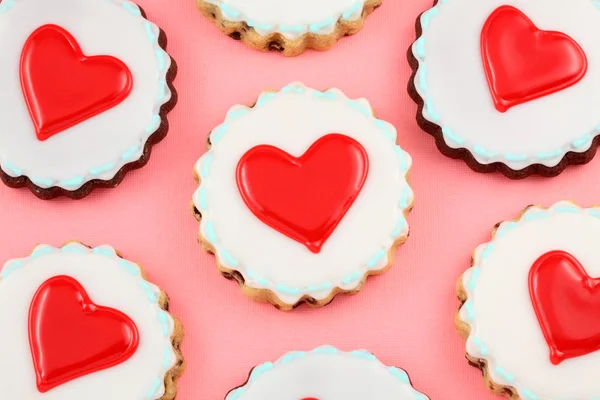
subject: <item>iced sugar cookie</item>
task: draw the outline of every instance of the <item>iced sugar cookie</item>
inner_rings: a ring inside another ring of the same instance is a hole
[[[339,292],[354,293],[361,288],[368,275],[381,273],[391,265],[396,246],[404,242],[408,235],[407,215],[413,204],[413,194],[407,181],[412,158],[396,144],[396,130],[391,124],[376,118],[366,99],[351,100],[336,88],[322,92],[294,82],[277,92],[264,91],[253,107],[237,105],[230,109],[224,122],[213,130],[209,139],[212,148],[197,161],[195,173],[201,184],[193,196],[194,213],[201,221],[199,235],[202,245],[216,256],[220,271],[227,277],[237,279],[246,294],[258,300],[269,301],[281,309],[288,310],[305,301],[314,306],[326,305]]]
[[[0,319],[3,323],[0,338],[0,385],[4,398],[34,400],[130,400],[134,399],[173,400],[177,390],[176,381],[183,369],[183,360],[178,348],[184,333],[180,323],[168,313],[168,297],[156,286],[146,281],[143,272],[138,265],[122,258],[109,246],[90,248],[74,241],[60,248],[38,245],[29,257],[8,261],[0,272]]]
[[[3,53],[0,68],[0,121],[0,177],[10,187],[28,186],[37,197],[47,199],[62,195],[74,198],[85,197],[94,187],[115,187],[129,170],[143,166],[148,160],[152,146],[164,137],[168,129],[166,116],[176,103],[176,96],[172,84],[176,71],[175,65],[166,51],[166,36],[156,25],[146,19],[143,11],[131,1],[117,0],[1,0],[0,5],[0,47]]]
[[[559,202],[547,209],[536,206],[529,207],[516,219],[498,224],[490,242],[479,246],[474,253],[473,265],[458,282],[458,293],[462,305],[457,317],[457,327],[466,340],[466,350],[468,361],[482,369],[488,386],[495,392],[514,399],[529,400],[574,399],[591,400],[600,397],[600,383],[595,373],[600,367],[600,266],[597,243],[600,233],[600,208],[581,208],[570,202]]]
[[[218,28],[233,39],[241,40],[250,47],[265,51],[278,51],[287,56],[297,56],[309,48],[320,50],[330,49],[341,37],[357,33],[361,29],[368,15],[381,5],[382,0],[285,0],[197,0],[198,7],[206,17],[214,21]]]
[[[414,73],[408,90],[419,105],[417,119],[422,129],[433,135],[441,152],[450,157],[464,159],[473,170],[480,172],[498,171],[511,178],[522,178],[532,174],[555,176],[571,164],[581,164],[591,160],[597,147],[600,122],[595,106],[600,100],[600,51],[596,39],[600,34],[600,8],[595,0],[550,0],[542,1],[520,0],[442,0],[420,16],[417,22],[417,39],[408,53]]]
[[[428,400],[427,396],[417,391],[412,387],[407,373],[399,368],[385,366],[372,354],[363,350],[343,352],[327,345],[308,352],[290,352],[274,362],[267,362],[256,367],[251,371],[248,381],[242,386],[228,393],[225,400],[260,400],[276,398],[283,400],[386,400],[390,399],[405,400]]]

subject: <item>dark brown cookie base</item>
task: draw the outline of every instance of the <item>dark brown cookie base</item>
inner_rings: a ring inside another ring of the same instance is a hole
[[[570,165],[579,165],[589,163],[594,157],[597,149],[600,144],[600,136],[596,136],[593,140],[590,149],[584,152],[568,152],[556,166],[550,167],[540,164],[533,164],[521,170],[513,170],[507,165],[501,162],[497,162],[489,164],[483,164],[479,163],[468,149],[462,148],[455,149],[448,146],[444,139],[441,127],[433,122],[426,120],[423,116],[424,101],[417,91],[414,82],[418,70],[419,64],[412,51],[412,43],[408,50],[408,63],[413,71],[408,86],[408,93],[413,101],[418,105],[416,117],[417,122],[420,128],[434,137],[437,147],[441,153],[450,158],[463,160],[473,171],[481,173],[487,173],[498,172],[511,179],[522,179],[532,175],[539,175],[545,177],[553,177],[559,175],[564,169]],[[422,36],[421,15],[417,18],[415,29],[417,39]],[[438,0],[435,0],[433,6],[437,6]]]
[[[147,164],[151,154],[152,147],[163,139],[167,134],[169,127],[167,115],[176,105],[178,98],[177,93],[173,85],[177,72],[177,65],[171,56],[171,65],[166,76],[166,82],[172,94],[170,100],[162,105],[159,113],[161,120],[159,128],[147,139],[142,156],[138,160],[125,164],[117,173],[113,179],[109,180],[101,180],[97,179],[89,181],[79,188],[73,191],[55,186],[48,188],[43,188],[37,185],[26,176],[12,177],[0,168],[0,179],[8,186],[12,188],[18,188],[27,187],[37,197],[44,200],[48,200],[63,196],[76,200],[84,198],[97,188],[114,188],[120,184],[128,172],[142,167]],[[167,36],[161,28],[158,42],[161,47],[166,53],[167,43]],[[147,18],[144,10],[140,7],[143,18]]]

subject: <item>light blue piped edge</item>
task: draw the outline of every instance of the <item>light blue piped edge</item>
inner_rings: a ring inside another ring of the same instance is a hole
[[[412,53],[419,62],[419,66],[415,75],[415,85],[419,90],[419,94],[424,103],[423,114],[427,113],[430,121],[441,127],[445,143],[451,147],[457,147],[464,148],[483,159],[490,162],[496,161],[503,162],[518,162],[525,163],[521,169],[533,164],[565,156],[569,151],[582,152],[589,148],[594,138],[600,134],[600,124],[593,128],[585,134],[562,147],[549,151],[536,153],[532,156],[524,154],[508,153],[501,154],[490,151],[477,144],[467,144],[466,139],[457,134],[449,127],[444,124],[436,110],[431,97],[427,95],[429,88],[427,78],[426,50],[424,32],[429,26],[432,19],[439,15],[445,4],[453,0],[440,0],[436,5],[422,14],[420,20],[423,33],[412,45]],[[600,0],[591,0],[596,7],[600,10]]]
[[[210,136],[213,147],[221,140],[229,128],[229,123],[248,114],[254,109],[264,105],[281,93],[288,94],[302,94],[309,91],[316,97],[325,99],[338,100],[342,95],[348,104],[366,117],[374,119],[377,127],[382,130],[388,140],[393,144],[398,157],[401,170],[407,174],[412,165],[410,156],[396,144],[396,130],[388,123],[374,117],[371,110],[356,100],[347,99],[343,94],[339,95],[333,90],[322,92],[307,87],[299,83],[293,83],[284,87],[278,92],[264,92],[260,94],[254,107],[234,106],[228,111],[225,122],[213,130]],[[246,280],[246,285],[253,281],[262,288],[276,291],[283,294],[297,296],[301,294],[311,294],[332,289],[337,286],[356,286],[360,283],[367,272],[377,269],[378,262],[386,258],[389,248],[377,250],[369,260],[365,260],[365,271],[355,271],[341,278],[341,282],[336,285],[331,282],[318,283],[299,288],[276,283],[257,275],[254,271],[247,269],[243,271],[250,280]],[[201,223],[206,232],[205,239],[217,248],[218,236],[214,224],[208,217],[209,203],[209,196],[206,184],[214,158],[214,156],[210,151],[203,155],[197,165],[198,175],[202,178],[200,186],[193,195],[193,203],[204,213]],[[403,212],[411,205],[411,200],[413,196],[412,190],[407,183],[402,193],[399,205],[402,215],[394,230],[390,233],[393,239],[398,239],[404,229],[409,227]],[[217,257],[227,262],[229,268],[236,269],[241,265],[239,261],[228,249],[217,249]]]
[[[414,400],[430,400],[427,396],[413,388],[407,373],[405,370],[395,367],[385,365],[380,361],[371,353],[365,350],[356,350],[349,352],[344,352],[332,346],[322,346],[309,351],[293,351],[284,355],[274,362],[266,362],[257,366],[253,369],[247,382],[242,386],[229,392],[224,400],[238,400],[242,397],[244,393],[250,389],[253,383],[263,375],[267,374],[281,365],[286,366],[298,360],[300,360],[312,355],[320,355],[337,356],[358,358],[369,362],[376,363],[383,369],[389,373],[396,379],[403,384],[409,386],[414,396]]]
[[[471,274],[470,278],[464,287],[468,294],[468,298],[462,306],[460,315],[462,320],[471,326],[471,333],[467,341],[471,340],[475,346],[479,349],[480,354],[488,360],[490,367],[494,372],[502,377],[507,383],[516,388],[518,392],[522,395],[523,399],[538,400],[538,396],[528,389],[523,387],[518,381],[516,377],[500,366],[495,364],[489,355],[489,349],[485,346],[480,337],[476,336],[476,329],[474,326],[476,319],[473,303],[474,292],[482,267],[482,263],[491,256],[496,246],[496,241],[502,238],[523,223],[533,223],[539,220],[544,219],[556,214],[577,214],[575,213],[587,214],[600,220],[600,208],[582,208],[572,202],[562,201],[554,204],[546,209],[539,207],[532,207],[527,209],[525,213],[516,221],[506,221],[500,224],[491,241],[480,246],[477,251],[479,257],[475,256],[473,265],[470,269]],[[464,309],[465,319],[462,312]]]
[[[49,188],[54,186],[58,186],[68,190],[76,190],[84,184],[102,174],[121,167],[128,162],[132,161],[134,156],[138,153],[144,144],[133,146],[125,151],[116,162],[106,163],[97,167],[91,168],[86,175],[82,175],[67,179],[57,180],[48,177],[36,176],[30,176],[20,168],[7,160],[1,162],[3,169],[11,176],[17,177],[25,175],[36,185],[43,188]],[[159,30],[154,24],[143,17],[139,7],[131,1],[107,0],[121,7],[133,16],[142,18],[144,22],[143,27],[147,37],[156,47],[155,51],[159,67],[159,71],[163,71],[165,66],[165,57],[168,57],[167,53],[161,48],[157,41],[158,37],[153,30]],[[161,118],[158,114],[154,114],[145,131],[148,135],[148,137],[160,127]],[[160,83],[158,103],[164,104],[168,99],[166,95],[167,84],[163,79]],[[0,14],[6,13],[17,4],[15,0],[4,0],[0,5]]]
[[[102,245],[94,248],[90,248],[78,242],[69,242],[59,248],[47,245],[38,245],[27,258],[9,260],[0,271],[0,283],[27,265],[30,260],[34,260],[52,254],[61,253],[72,254],[76,256],[83,256],[91,254],[97,254],[112,259],[117,258],[118,264],[126,270],[128,274],[136,276],[140,279],[140,284],[147,296],[148,300],[158,306],[159,297],[154,291],[151,284],[142,277],[141,270],[138,264],[132,262],[121,258],[113,247],[106,245]],[[170,316],[161,309],[157,312],[157,317],[161,326],[161,331],[165,337],[170,338]],[[164,376],[155,380],[152,387],[146,394],[146,399],[156,399],[155,395],[164,384]],[[173,355],[173,349],[170,340],[168,345],[165,350],[165,354],[163,364],[166,373],[172,361]]]
[[[261,23],[244,17],[243,13],[227,4],[225,1],[222,0],[216,4],[212,1],[206,3],[214,4],[219,7],[223,16],[228,19],[234,22],[241,21],[245,21],[247,25],[253,28],[268,32],[294,33],[299,34],[306,33],[319,34],[324,30],[333,26],[341,20],[351,20],[353,16],[358,15],[360,16],[367,0],[356,0],[350,8],[340,14],[339,17],[330,17],[323,20],[307,24],[288,25],[284,24],[271,24]]]

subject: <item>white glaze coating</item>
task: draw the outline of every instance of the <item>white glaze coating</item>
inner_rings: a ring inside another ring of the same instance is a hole
[[[161,293],[160,289],[144,280],[137,265],[118,257],[112,247],[106,246],[90,249],[78,243],[71,243],[59,249],[44,245],[39,245],[29,257],[8,261],[0,273],[0,319],[3,323],[0,338],[0,385],[3,399],[43,400],[132,400],[159,399],[164,393],[164,377],[177,360],[172,347],[171,337],[174,329],[174,320],[157,305]],[[134,321],[140,334],[139,348],[129,360],[114,367],[78,378],[42,394],[36,389],[36,379],[29,345],[28,330],[28,312],[33,296],[42,283],[56,275],[68,275],[80,282],[94,303],[116,309],[124,313]]]
[[[422,117],[444,128],[444,140],[450,148],[467,148],[481,165],[500,161],[516,171],[537,163],[551,167],[557,165],[568,151],[583,152],[589,149],[593,138],[600,133],[600,115],[596,109],[600,99],[600,47],[596,44],[600,33],[600,7],[595,0],[446,0],[438,2],[437,6],[422,15],[420,20],[424,34],[413,44],[412,52],[419,62],[419,68],[414,81],[418,94],[426,101]],[[584,49],[590,66],[584,79],[568,89],[514,107],[503,113],[496,110],[485,75],[480,48],[481,31],[489,15],[501,5],[512,5],[526,14],[539,29],[563,32],[573,38]]]
[[[350,100],[340,91],[334,88],[323,93],[294,82],[277,93],[265,92],[261,94],[255,107],[234,106],[229,111],[225,122],[211,132],[212,149],[196,163],[196,172],[201,179],[201,185],[194,195],[194,204],[203,216],[200,228],[201,235],[215,247],[219,264],[242,274],[248,287],[270,289],[285,303],[294,304],[306,294],[320,300],[327,298],[336,286],[348,291],[356,288],[367,272],[384,268],[389,264],[388,253],[393,244],[408,235],[408,225],[403,214],[413,203],[413,194],[406,180],[412,162],[410,156],[396,145],[396,129],[390,124],[375,118],[366,99]],[[369,173],[363,188],[352,206],[318,254],[311,253],[306,247],[271,228],[255,217],[243,201],[236,184],[235,171],[240,158],[249,150],[259,144],[271,144],[295,156],[301,156],[318,138],[331,133],[341,133],[358,141],[365,149],[369,157]]]
[[[370,353],[363,350],[348,352],[343,352],[332,347],[324,346],[308,352],[290,352],[274,363],[268,362],[258,366],[254,369],[247,384],[227,395],[226,400],[300,400],[306,398],[315,398],[319,400],[428,400],[427,396],[415,390],[411,385],[407,373],[399,368],[385,366]]]
[[[130,1],[118,0],[4,0],[0,5],[0,47],[3,51],[0,66],[0,121],[0,163],[4,171],[11,176],[27,175],[36,185],[44,188],[57,186],[74,191],[92,179],[111,180],[124,164],[136,161],[141,157],[146,141],[160,126],[159,108],[172,97],[165,80],[172,59],[158,45],[159,28],[142,17],[139,8]],[[26,106],[19,79],[20,55],[27,38],[37,27],[52,23],[63,27],[73,35],[86,55],[110,55],[123,61],[133,74],[133,90],[123,102],[109,110],[59,133],[45,141],[39,141]]]
[[[295,39],[307,33],[324,34],[332,33],[339,19],[354,20],[361,18],[364,4],[366,0],[272,0],[203,0],[209,3],[219,6],[224,17],[228,20],[236,22],[243,21],[253,28],[260,34],[265,36],[276,31],[289,39]]]
[[[576,257],[592,277],[600,276],[597,241],[600,236],[600,208],[582,209],[569,202],[560,202],[547,209],[532,207],[516,222],[502,222],[491,242],[479,246],[475,252],[473,267],[464,274],[462,282],[468,295],[468,300],[459,312],[460,319],[470,325],[471,333],[466,346],[469,356],[487,360],[490,376],[497,384],[515,387],[523,400],[546,400],[563,399],[592,400],[600,397],[600,384],[596,372],[600,366],[600,352],[566,360],[558,365],[551,364],[549,348],[545,340],[531,301],[528,284],[530,270],[537,258],[550,251],[563,250]]]

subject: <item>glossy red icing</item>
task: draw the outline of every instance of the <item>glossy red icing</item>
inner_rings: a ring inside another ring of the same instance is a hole
[[[583,50],[571,37],[559,32],[539,30],[527,16],[514,7],[505,5],[496,9],[487,20],[481,34],[481,48],[485,72],[497,111],[504,112],[514,106],[563,90],[579,82],[586,74],[588,65],[586,56]]]
[[[319,253],[322,247],[350,208],[361,190],[367,177],[369,166],[368,156],[362,145],[350,137],[339,134],[328,134],[315,142],[301,157],[297,158],[273,146],[263,145],[252,148],[240,160],[237,169],[237,185],[244,201],[254,215],[266,224],[287,236],[303,244],[313,253]]]
[[[137,328],[133,321],[122,312],[109,308],[95,305],[79,282],[69,276],[57,276],[48,280],[39,287],[32,300],[29,313],[29,339],[37,381],[37,389],[43,393],[76,378],[115,366],[129,359],[136,352],[139,342],[139,336]]]
[[[569,253],[562,251],[552,251],[540,257],[534,264],[530,272],[529,281],[530,294],[537,317],[550,350],[550,361],[556,365],[567,359],[582,356],[600,350],[600,279],[590,277],[578,260]]]
[[[63,28],[55,25],[44,25],[32,33],[27,40],[22,52],[20,66],[20,75],[22,91],[39,140],[45,140],[56,134],[115,106],[124,100],[132,90],[133,80],[130,70],[122,61],[110,56],[98,56],[88,57],[84,55],[75,38]]]

